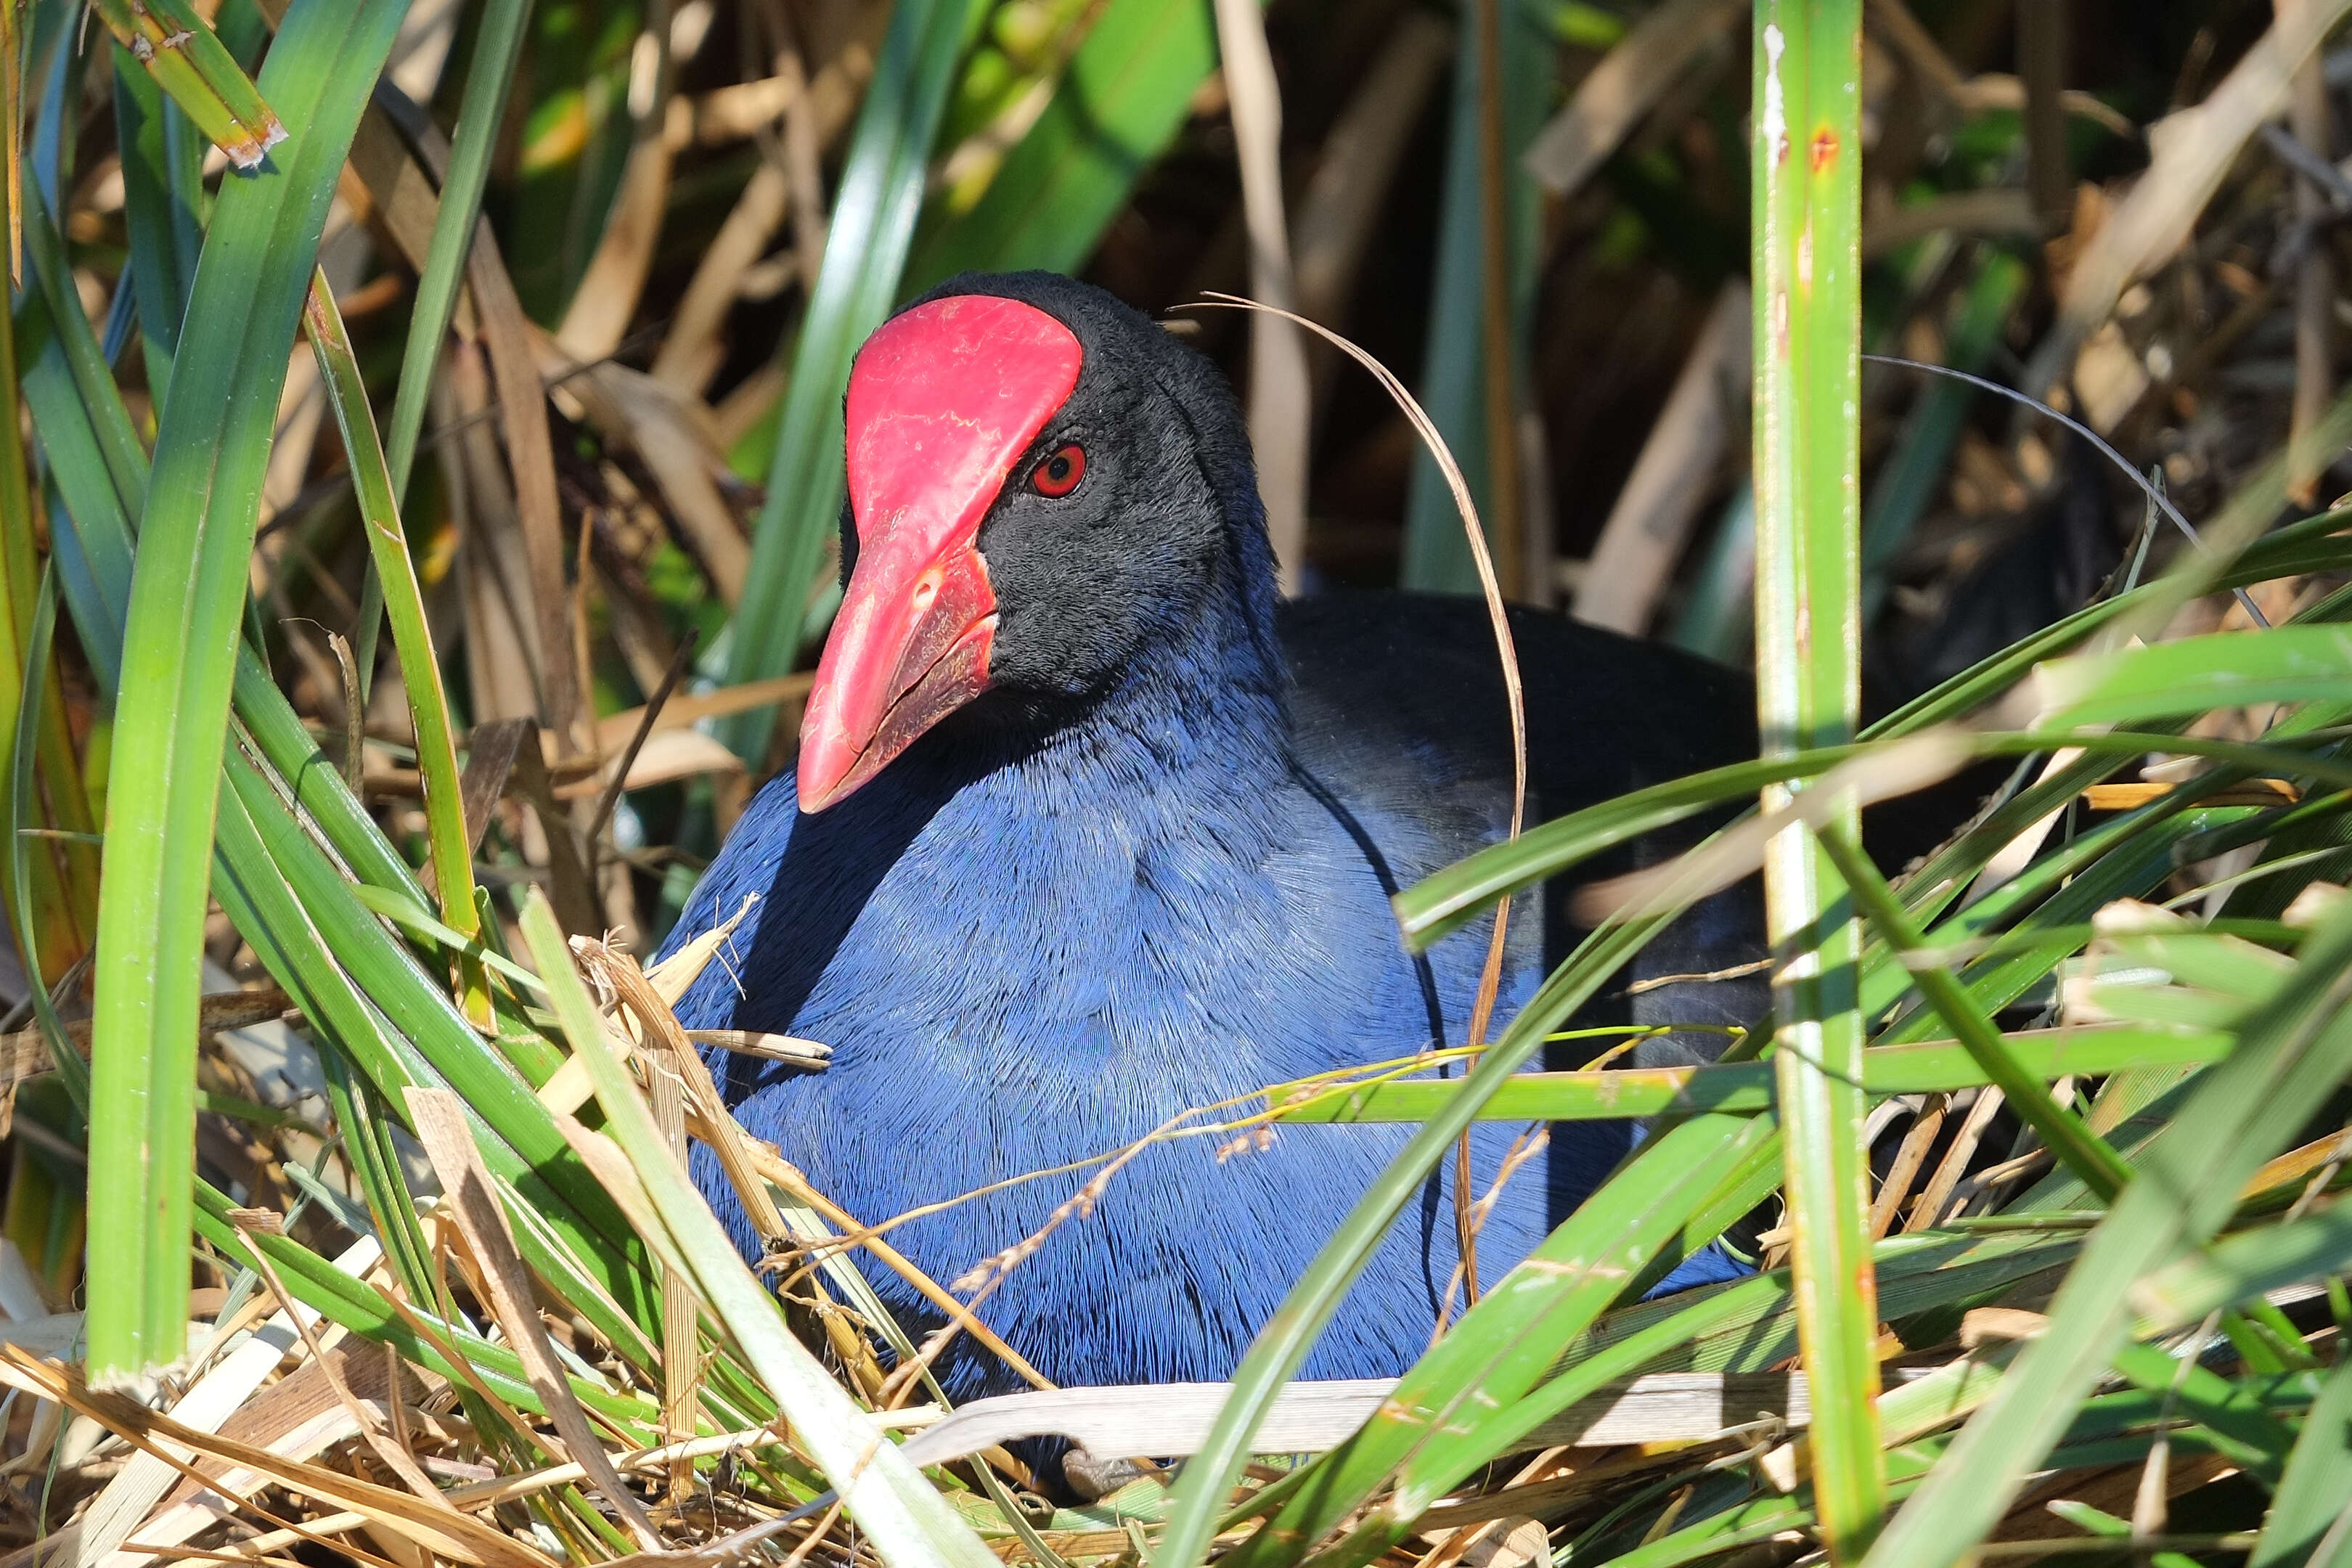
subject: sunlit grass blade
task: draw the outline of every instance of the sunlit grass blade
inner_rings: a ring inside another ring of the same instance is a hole
[[[1774,1068],[1767,1062],[1741,1062],[1711,1066],[1518,1074],[1483,1100],[1473,1120],[1504,1121],[1583,1121],[1710,1112],[1758,1114],[1775,1104]],[[2204,1065],[2227,1056],[2232,1037],[2224,1030],[2184,1029],[2134,1024],[2038,1030],[2001,1037],[2017,1074],[2036,1084],[2069,1076],[2101,1076],[2134,1065]],[[1465,1089],[1465,1080],[1417,1078],[1328,1087],[1307,1084],[1274,1086],[1265,1094],[1272,1120],[1294,1122],[1379,1123],[1424,1121]],[[1864,1085],[1871,1098],[1954,1090],[1996,1081],[1967,1046],[1934,1041],[1880,1047],[1865,1054]]]
[[[1317,1476],[1246,1543],[1224,1559],[1237,1568],[1265,1568],[1290,1561],[1370,1500],[1400,1466],[1414,1465],[1413,1480],[1392,1490],[1339,1542],[1307,1559],[1320,1568],[1349,1568],[1369,1562],[1400,1542],[1444,1491],[1500,1448],[1491,1438],[1497,1415],[1538,1384],[1565,1346],[1620,1295],[1722,1180],[1776,1133],[1770,1119],[1702,1114],[1680,1124],[1646,1148],[1501,1281],[1412,1369],[1361,1430],[1321,1462]]]
[[[76,309],[60,333],[37,291],[27,290],[16,318],[26,354],[23,385],[50,474],[66,504],[50,504],[51,540],[60,588],[102,695],[110,701],[119,687],[124,622],[130,601],[135,542],[124,493],[144,498],[148,470],[119,392],[110,380],[78,383],[68,367],[68,343],[79,340],[93,357],[98,350],[87,319]],[[239,647],[235,686],[236,707],[262,752],[343,861],[362,881],[424,900],[414,876],[334,768],[323,764],[316,742],[250,647]]]
[[[1860,5],[1857,0],[1761,0],[1755,12],[1751,170],[1757,563],[1756,659],[1759,729],[1767,755],[1850,741],[1859,708]],[[1870,1204],[1862,1083],[1864,1030],[1855,985],[1861,938],[1846,889],[1808,830],[1793,823],[1769,844],[1764,862],[1767,918],[1776,967],[1774,1057],[1785,1150],[1792,1268],[1815,1417],[1807,1437],[1823,1542],[1833,1563],[1856,1561],[1876,1534],[1886,1501],[1886,1482],[1875,1410],[1877,1315],[1867,1234]],[[1859,815],[1846,800],[1823,831],[1854,837]],[[1769,785],[1762,794],[1768,812],[1788,805],[1790,786]]]
[[[2256,703],[2340,702],[2352,686],[2352,638],[2340,627],[2329,626],[2277,626],[2258,636],[2221,634],[2135,647],[2106,655],[2072,659],[2044,667],[2039,679],[2054,721],[2066,724],[2119,724]]]
[[[535,889],[527,896],[520,925],[567,1035],[589,1071],[606,1117],[605,1131],[622,1146],[693,1279],[696,1292],[727,1327],[793,1426],[796,1439],[818,1462],[879,1554],[895,1568],[923,1568],[931,1563],[992,1568],[996,1561],[939,1492],[871,1426],[843,1388],[788,1331],[777,1304],[746,1269],[710,1209],[669,1149],[639,1089],[630,1080],[572,964],[568,945],[543,895]]]
[[[234,692],[237,714],[263,756],[284,781],[289,795],[315,825],[341,862],[360,883],[403,893],[421,908],[425,898],[414,874],[337,770],[327,763],[312,736],[250,646],[238,647]]]
[[[2336,909],[2312,931],[2294,977],[2274,999],[2247,1016],[2232,1057],[2201,1075],[2168,1126],[2135,1159],[2140,1170],[2087,1242],[2082,1258],[2050,1306],[2047,1330],[2030,1344],[1993,1397],[1965,1428],[1928,1482],[1895,1519],[1867,1560],[1872,1568],[1938,1568],[1961,1561],[1998,1521],[2027,1474],[2038,1468],[2131,1328],[2133,1286],[2186,1246],[2206,1241],[2231,1216],[2246,1179],[2294,1133],[2305,1111],[2352,1069],[2352,905]]]
[[[828,227],[823,267],[798,337],[764,503],[754,525],[750,577],[730,629],[730,681],[737,684],[786,673],[800,653],[808,600],[828,534],[837,527],[844,489],[842,401],[854,353],[895,300],[924,192],[930,153],[973,0],[905,0],[896,7],[853,139]],[[723,733],[738,752],[757,764],[764,752],[773,710],[762,709],[729,721]]]
[[[546,1115],[402,952],[362,915],[336,908],[337,882],[252,766],[233,761],[220,816],[220,900],[273,976],[297,1000],[331,1059],[340,1057],[378,1096],[387,1096],[413,1084],[446,1085],[463,1092],[490,1135],[480,1140],[484,1157],[500,1179],[529,1197],[532,1222],[521,1234],[528,1259],[626,1361],[648,1372],[658,1363],[646,1331],[649,1297],[637,1286],[644,1251],[624,1233],[606,1196],[572,1157]],[[371,1209],[383,1204],[397,1260],[402,1255],[399,1232],[415,1225],[395,1164],[383,1173],[383,1192],[371,1194]],[[346,1139],[359,1139],[369,1123],[345,1121]],[[364,1173],[369,1156],[354,1155]]]
[[[17,318],[27,353],[24,384],[54,482],[62,489],[65,507],[51,503],[51,540],[62,590],[103,697],[110,702],[119,685],[123,625],[130,599],[134,546],[132,521],[123,497],[144,498],[147,466],[118,390],[108,378],[77,380],[68,368],[68,349],[99,360],[95,336],[78,309],[57,331],[37,291],[27,291]],[[239,647],[235,691],[238,714],[293,797],[362,882],[424,899],[412,873],[333,767],[324,765],[315,741],[250,647]]]
[[[239,169],[259,168],[266,155],[287,137],[287,130],[254,82],[246,75],[188,0],[94,0],[93,9],[121,44]],[[277,89],[292,107],[298,95]]]
[[[1496,900],[1592,856],[1720,805],[1752,796],[1759,787],[1817,775],[1860,753],[1854,746],[1830,746],[1784,756],[1733,763],[1634,792],[1530,827],[1517,839],[1496,843],[1397,893],[1391,900],[1409,949],[1422,952],[1492,908]]]
[[[143,514],[126,626],[115,772],[141,787],[110,791],[93,1035],[93,1098],[112,1109],[92,1125],[89,1369],[100,1384],[175,1363],[185,1352],[197,999],[220,760],[262,477],[295,328],[327,209],[361,110],[406,8],[394,0],[308,0],[289,13],[263,74],[300,128],[264,171],[225,190],[198,269],[173,379],[185,395],[167,399],[150,492],[162,499]]]
[[[2115,1352],[2111,1363],[2117,1375],[2156,1399],[2168,1401],[2178,1417],[2197,1424],[2240,1467],[2273,1487],[2293,1438],[2292,1432],[2269,1415],[2258,1394],[2185,1356],[2178,1356],[2154,1345],[2128,1341]]]
[[[470,942],[479,931],[469,837],[465,818],[453,728],[422,593],[402,521],[394,479],[379,443],[361,371],[323,272],[315,272],[305,305],[304,328],[312,342],[326,392],[349,462],[370,552],[401,660],[424,786],[430,850],[442,920]],[[488,1022],[488,999],[477,977],[468,983],[470,1014],[478,1025]]]
[[[1872,723],[1864,732],[1866,738],[1907,733],[1929,724],[1971,712],[2011,688],[2041,663],[2080,646],[2093,635],[2135,618],[2174,595],[2168,578],[2095,603],[2000,651]],[[2338,534],[2350,514],[2330,512],[2291,524],[2251,546],[2213,581],[2216,586],[2242,587],[2281,577],[2337,569],[2331,563],[2342,560],[2347,542]],[[2299,622],[2343,619],[2344,604],[2324,600],[2297,615]]]
[[[2031,921],[2021,923],[2024,932],[2043,924],[2065,927],[2087,922],[2100,907],[2114,899],[2146,897],[2172,871],[2171,834],[2151,832],[2136,836],[2121,835],[2108,854],[2093,858],[2041,904]],[[1988,1014],[1999,1013],[2048,976],[2059,963],[2080,948],[2080,942],[2063,935],[1990,957],[1962,971],[1960,979],[1973,1005]],[[1877,1039],[1879,1047],[1930,1037],[1940,1032],[1940,1017],[1924,1005],[1898,1016]],[[1973,907],[1952,922],[1954,938],[1979,925]],[[1885,989],[1898,994],[1909,982],[1908,973],[1889,973]],[[1931,947],[1945,937],[1940,929],[1929,931],[1926,939]],[[2182,823],[2178,832],[2192,831],[2193,824]],[[1868,1000],[1878,1004],[1881,994],[1873,991]]]
[[[1929,961],[1910,968],[1911,981],[1924,993],[1928,1004],[2007,1100],[2042,1136],[2046,1143],[2100,1197],[2110,1202],[2130,1178],[2130,1169],[2112,1149],[2052,1099],[2042,1079],[2028,1072],[2011,1045],[1947,967]],[[1924,942],[1902,904],[1855,844],[1836,829],[1820,836],[1821,849],[1831,858],[1863,912],[1898,955],[1916,952]]]
[[[1653,1341],[1641,1370],[1757,1372],[1786,1362],[1797,1351],[1796,1308],[1786,1268],[1695,1296],[1648,1300],[1615,1309],[1568,1346],[1553,1373],[1559,1377],[1632,1335],[1645,1334],[1667,1320],[1695,1310],[1692,1331],[1679,1339]],[[2088,1221],[2055,1215],[2049,1232],[2016,1231],[1973,1235],[1930,1231],[1889,1237],[1874,1246],[1887,1319],[1903,1320],[1951,1302],[1986,1295],[2064,1262],[2079,1249]],[[1889,1402],[1908,1397],[1904,1385],[1883,1396]],[[1889,1426],[1890,1441],[1904,1436],[1900,1426]]]
[[[1537,825],[1517,840],[1488,847],[1401,891],[1391,900],[1409,946],[1420,952],[1458,929],[1504,894],[1519,890],[1618,844],[1740,797],[1764,784],[1811,778],[1866,752],[1862,746],[1829,746],[1719,768],[1644,789]],[[2124,760],[2148,750],[2199,750],[2194,738],[2053,733],[2032,739],[1988,733],[1975,740],[1980,755],[2025,755],[2063,742],[2084,750],[2094,759],[2037,790],[1984,830],[1937,856],[1914,881],[1922,887],[1974,872],[1990,849],[1968,861],[1968,844],[1998,838],[2002,824],[2028,822]],[[2090,609],[1992,658],[1867,732],[1881,741],[1964,713],[2096,631],[2105,619],[2141,602],[2151,590],[2144,588]],[[2128,677],[2136,653],[2050,666],[2053,682],[2095,684],[2111,669],[2136,682],[2132,694],[2114,697],[2129,718],[2144,721],[2196,707],[2174,699],[2164,679]],[[2299,524],[2249,552],[2247,570],[2231,579],[2252,583],[2277,573],[2332,569],[2294,556],[2341,520],[2325,516]],[[2303,700],[2339,696],[2344,687],[2320,672],[2293,670],[2263,693],[2294,692]],[[2308,627],[2322,662],[2339,658],[2321,640],[2336,634],[2315,621]],[[2293,759],[2246,754],[2247,763],[2294,774]],[[2220,682],[2210,657],[2184,661]],[[2310,777],[2327,777],[2332,764],[2314,760]],[[2253,644],[2237,638],[2225,643],[2231,655]],[[2337,560],[2337,546],[2328,545],[2323,557]],[[2257,693],[2245,700],[2282,700]],[[2273,742],[2293,731],[2273,731]]]
[[[1391,900],[1409,948],[1418,952],[1455,931],[1502,896],[1517,892],[1617,846],[1750,795],[1761,786],[1815,778],[1835,767],[1871,754],[1871,743],[1827,746],[1716,768],[1628,794],[1538,825],[1517,840],[1491,845],[1401,891]],[[2074,732],[2060,731],[2016,732],[1983,731],[1964,740],[1978,757],[2027,757],[2064,746],[2084,752],[2086,763],[2036,788],[1999,819],[2000,824],[2028,822],[2104,773],[2151,750],[2177,751],[2298,777],[2333,780],[2346,764],[2324,756],[2153,731]],[[1913,880],[1927,887],[1956,875],[1971,843],[1980,845],[2000,836],[1995,825],[1946,850]],[[2274,744],[2292,738],[2275,731],[2267,740]]]
[[[344,1008],[327,1012],[336,1038],[391,1104],[410,1083],[440,1081],[457,1090],[507,1149],[485,1151],[499,1176],[513,1181],[559,1223],[615,1297],[631,1303],[644,1256],[605,1193],[571,1153],[548,1109],[460,1015],[446,992],[380,923],[250,760],[232,752],[221,816],[224,903],[244,929],[247,904],[259,917],[254,930],[285,947],[289,961],[316,963],[315,981],[271,966],[281,984],[309,985]],[[267,963],[271,951],[254,938]]]

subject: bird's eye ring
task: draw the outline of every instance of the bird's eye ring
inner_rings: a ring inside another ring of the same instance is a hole
[[[1055,451],[1037,464],[1029,477],[1030,487],[1038,493],[1050,498],[1066,497],[1077,488],[1086,472],[1086,457],[1082,447],[1069,444]]]

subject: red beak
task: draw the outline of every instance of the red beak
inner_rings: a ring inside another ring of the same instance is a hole
[[[803,726],[796,788],[803,811],[820,812],[858,788],[932,725],[986,689],[997,608],[976,535],[1015,462],[1068,396],[1082,367],[1082,349],[1066,325],[1032,306],[995,296],[958,296],[925,303],[886,322],[861,349],[850,379],[846,407],[848,489],[859,544],[857,560],[819,666]]]

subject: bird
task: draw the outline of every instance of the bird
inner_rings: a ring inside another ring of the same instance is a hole
[[[1105,1176],[1097,1162],[1201,1108],[1321,1073],[1466,1044],[1493,917],[1414,956],[1400,942],[1391,895],[1510,831],[1513,771],[1508,710],[1488,610],[1475,596],[1328,592],[1281,602],[1244,416],[1221,373],[1164,327],[1094,287],[1052,273],[957,277],[899,310],[862,344],[846,385],[842,599],[804,706],[797,763],[754,797],[689,899],[665,951],[741,919],[677,1008],[685,1026],[794,1035],[831,1047],[822,1072],[713,1051],[713,1072],[736,1119],[864,1225],[908,1215],[888,1239],[938,1281],[1015,1254],[978,1315],[1040,1374],[1064,1386],[1223,1380],[1412,1128],[1285,1124],[1256,1139],[1163,1138]],[[1511,612],[1526,691],[1532,819],[1757,754],[1753,686],[1734,670],[1532,609]],[[1302,1367],[1307,1378],[1399,1375],[1425,1350],[1460,1289],[1450,1160],[1396,1223]],[[1767,1012],[1761,901],[1748,884],[1695,907],[1580,1022],[1746,1025]],[[1640,1134],[1625,1123],[1563,1123],[1495,1194],[1475,1249],[1489,1285],[1596,1188]],[[1508,920],[1496,1016],[1507,1020],[1580,934],[1559,888],[1520,895]],[[955,1399],[1022,1387],[1013,1369],[966,1334],[934,1368]],[[909,1329],[941,1319],[897,1272],[860,1258],[875,1292]],[[1522,1129],[1482,1123],[1472,1137],[1472,1194],[1486,1196]],[[762,1244],[705,1149],[693,1173],[748,1258]],[[1636,1061],[1705,1060],[1729,1037],[1685,1029],[1643,1042]],[[1737,1265],[1698,1253],[1666,1285],[1727,1277]],[[1591,1042],[1561,1041],[1548,1063],[1577,1066]],[[1675,851],[1661,838],[1601,868]]]

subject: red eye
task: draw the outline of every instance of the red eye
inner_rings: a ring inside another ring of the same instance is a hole
[[[1085,476],[1086,458],[1082,447],[1071,444],[1057,450],[1038,463],[1030,475],[1030,486],[1038,493],[1050,498],[1065,497],[1074,491]]]

